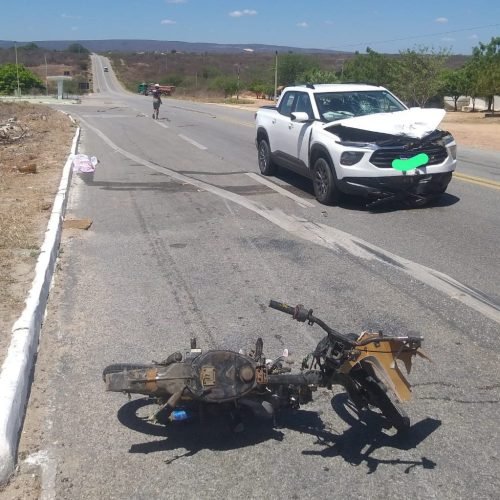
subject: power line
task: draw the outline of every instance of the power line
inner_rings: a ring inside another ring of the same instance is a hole
[[[492,27],[496,27],[500,26],[500,24],[496,24],[486,25],[467,28],[442,32],[435,33],[431,34],[418,35],[406,37],[384,40],[375,41],[367,42],[363,42],[352,44],[346,44],[334,47],[333,46],[328,48],[329,50],[333,50],[344,47],[367,46],[384,43],[396,42],[397,41],[402,41],[421,38],[451,34],[461,32],[474,30]]]

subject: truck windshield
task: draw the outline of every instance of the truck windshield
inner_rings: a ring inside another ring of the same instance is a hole
[[[315,99],[322,121],[331,122],[353,117],[373,114],[400,111],[407,109],[404,105],[399,102],[393,95],[386,91],[382,90],[378,91],[329,92],[315,94]]]

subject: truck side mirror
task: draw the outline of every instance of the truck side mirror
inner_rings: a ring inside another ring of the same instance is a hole
[[[309,113],[303,112],[292,112],[290,116],[292,121],[303,122],[307,122],[311,120],[311,119],[308,114]]]

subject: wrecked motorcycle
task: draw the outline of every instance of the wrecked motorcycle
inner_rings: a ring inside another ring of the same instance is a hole
[[[340,385],[344,387],[352,403],[360,410],[370,407],[377,407],[390,425],[401,431],[409,428],[410,420],[399,404],[411,398],[411,387],[396,362],[400,361],[410,372],[413,355],[425,356],[420,350],[422,338],[409,336],[387,336],[382,333],[341,334],[313,315],[313,310],[300,305],[294,307],[271,300],[270,307],[291,315],[296,321],[319,325],[327,334],[318,344],[313,352],[304,358],[300,371],[293,374],[288,362],[288,352],[273,360],[264,358],[262,338],[258,339],[254,350],[248,354],[226,350],[212,350],[205,352],[197,348],[195,338],[191,342],[191,350],[186,353],[175,352],[163,361],[149,364],[112,364],[104,369],[103,376],[107,391],[147,395],[160,405],[149,420],[155,422],[187,419],[190,413],[204,416],[206,408],[215,407],[229,409],[232,415],[238,415],[239,409],[248,408],[257,416],[274,417],[278,410],[287,408],[296,409],[312,400],[312,394],[318,387],[331,389],[332,385]],[[239,416],[234,422],[242,422]]]

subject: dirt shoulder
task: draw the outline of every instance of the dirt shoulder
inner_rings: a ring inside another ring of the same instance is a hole
[[[459,147],[461,146],[494,151],[500,151],[500,113],[494,118],[485,118],[484,113],[456,112],[448,112],[440,126],[440,127],[449,131],[454,136]]]
[[[75,126],[66,115],[44,106],[22,103],[10,103],[0,102],[0,364],[3,362],[10,340],[13,323],[20,315],[24,307],[24,301],[30,288],[34,275],[34,270],[60,180],[63,167],[70,151],[72,139],[75,132]]]

